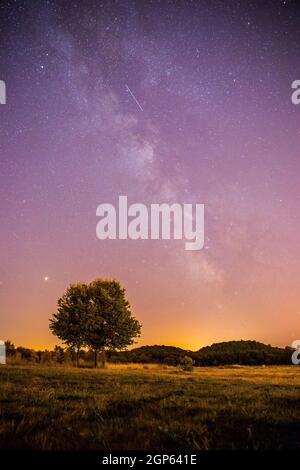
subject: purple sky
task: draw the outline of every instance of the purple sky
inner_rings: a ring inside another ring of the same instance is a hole
[[[124,284],[135,316],[144,324],[140,344],[171,344],[196,349],[205,344],[230,339],[255,339],[281,345],[289,344],[300,335],[300,268],[299,245],[300,221],[300,107],[291,103],[291,83],[300,77],[300,11],[293,0],[266,2],[183,1],[177,2],[106,1],[36,1],[2,2],[0,8],[0,79],[6,80],[8,104],[0,106],[0,189],[1,195],[0,336],[16,343],[35,347],[52,346],[58,342],[48,330],[48,320],[55,309],[57,300],[70,282],[89,281],[97,277],[116,277]],[[186,252],[183,241],[99,241],[96,237],[96,207],[103,202],[117,204],[119,194],[127,195],[130,203],[205,203],[205,246],[202,251]]]

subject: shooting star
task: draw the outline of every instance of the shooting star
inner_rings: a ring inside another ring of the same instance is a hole
[[[126,83],[125,87],[126,85],[126,89],[130,94],[134,100],[135,102],[142,112],[143,112],[143,109],[139,102],[128,86]]]

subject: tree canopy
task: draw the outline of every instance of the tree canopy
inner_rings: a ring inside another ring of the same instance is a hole
[[[130,305],[125,296],[125,290],[118,281],[106,279],[97,279],[88,284],[80,283],[70,285],[63,296],[58,301],[58,306],[57,310],[50,321],[50,330],[57,336],[69,347],[77,352],[77,366],[80,348],[86,346],[94,350],[95,358],[95,366],[97,366],[99,352],[102,352],[102,361],[104,366],[105,360],[105,350],[121,350],[134,343],[134,338],[140,335],[141,327],[140,323],[133,317],[130,309]]]

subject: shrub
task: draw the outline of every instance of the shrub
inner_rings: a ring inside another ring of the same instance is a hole
[[[180,362],[180,366],[183,371],[193,371],[193,368],[194,362],[192,358],[188,356],[184,356],[181,360]]]

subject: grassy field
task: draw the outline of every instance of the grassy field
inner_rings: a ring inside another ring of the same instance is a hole
[[[236,449],[300,448],[300,368],[294,366],[264,367],[198,368],[191,372],[183,372],[176,369],[156,366],[110,366],[106,370],[73,369],[69,368],[32,366],[0,366],[0,448],[71,449]]]

